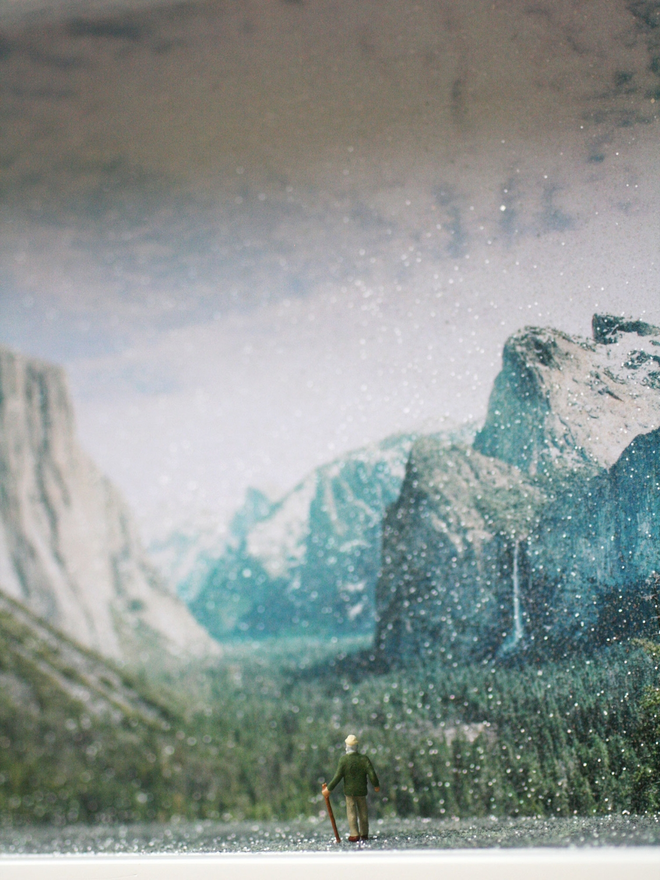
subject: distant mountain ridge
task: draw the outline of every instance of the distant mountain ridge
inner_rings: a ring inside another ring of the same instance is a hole
[[[212,542],[200,537],[200,552],[185,557],[192,563],[186,575],[178,581],[179,594],[185,598],[196,618],[218,639],[317,632],[335,633],[368,632],[374,625],[374,588],[380,565],[381,530],[384,511],[397,498],[414,437],[396,436],[355,451],[315,470],[276,503],[255,489],[248,492],[245,504],[235,515],[226,537],[220,539],[214,555]],[[171,567],[176,546],[189,553],[195,536],[176,534],[157,549],[156,561],[165,560],[169,551]],[[179,549],[175,565],[185,560]]]
[[[545,328],[525,328],[505,344],[502,370],[495,381],[485,424],[471,445],[439,446],[426,437],[414,442],[399,500],[389,509],[384,529],[383,566],[376,590],[377,615],[376,650],[384,657],[401,662],[434,656],[455,664],[515,654],[550,655],[594,647],[639,632],[658,632],[658,619],[650,582],[660,563],[660,329],[641,321],[596,315],[593,321],[593,339],[583,339]]]
[[[62,369],[0,347],[0,590],[27,606],[36,615],[88,647],[112,658],[131,659],[147,646],[158,645],[167,652],[209,653],[218,649],[148,562],[127,508],[114,486],[102,475],[76,441],[73,410]]]

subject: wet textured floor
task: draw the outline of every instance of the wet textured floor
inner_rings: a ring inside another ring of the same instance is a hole
[[[0,855],[36,854],[195,853],[236,853],[354,851],[358,846],[345,840],[336,845],[328,822],[314,819],[289,822],[253,822],[226,824],[211,822],[103,826],[39,827],[0,828]],[[610,816],[566,819],[484,819],[471,821],[433,820],[379,820],[373,824],[371,839],[360,847],[371,850],[551,847],[635,846],[660,845],[660,817]]]

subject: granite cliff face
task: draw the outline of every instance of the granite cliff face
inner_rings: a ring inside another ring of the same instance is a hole
[[[457,662],[519,654],[560,654],[580,648],[587,649],[638,632],[657,631],[656,600],[648,579],[660,568],[660,431],[660,330],[642,322],[595,315],[593,340],[574,338],[554,330],[528,328],[512,337],[505,346],[502,370],[495,383],[484,428],[477,434],[472,448],[435,448],[425,440],[415,442],[399,500],[388,512],[384,532],[383,567],[377,588],[377,649],[389,658],[439,656]]]
[[[158,644],[170,650],[204,653],[215,648],[207,633],[195,623],[185,606],[171,593],[146,560],[127,509],[115,488],[98,470],[76,442],[72,408],[62,369],[0,349],[0,589],[44,620],[86,646],[115,658],[130,657],[145,644]]]
[[[378,620],[376,645],[401,663],[422,655],[440,656],[449,661],[468,656],[478,660],[495,653],[512,626],[509,584],[514,564],[512,549],[518,539],[529,534],[536,522],[542,493],[518,468],[485,456],[466,445],[445,445],[432,438],[423,438],[413,447],[400,497],[388,511],[384,526],[383,568],[375,591]]]
[[[658,585],[655,574],[660,571],[660,431],[656,430],[635,438],[611,468],[589,479],[567,487],[544,510],[537,529],[521,547],[526,575],[522,589],[522,601],[525,608],[525,649],[534,651],[546,647],[555,652],[593,647],[638,634],[657,635],[660,627]]]

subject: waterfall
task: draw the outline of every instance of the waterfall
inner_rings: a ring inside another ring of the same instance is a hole
[[[523,628],[520,598],[519,567],[519,544],[517,540],[514,546],[513,565],[513,623],[514,625],[512,643],[516,644],[523,638]]]

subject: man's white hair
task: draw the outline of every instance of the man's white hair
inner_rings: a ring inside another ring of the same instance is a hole
[[[345,743],[346,753],[352,753],[357,752],[358,746],[358,739],[354,734],[349,734],[346,738]]]

